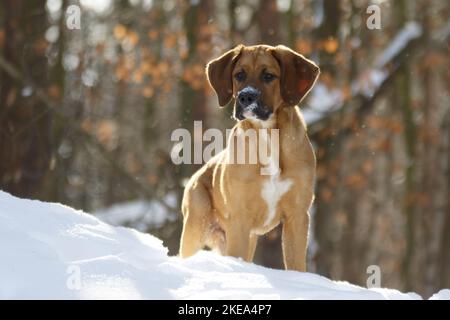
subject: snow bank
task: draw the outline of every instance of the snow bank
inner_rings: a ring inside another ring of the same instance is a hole
[[[430,297],[430,300],[450,300],[450,289],[444,289],[435,294]]]
[[[183,260],[176,257],[167,257],[167,250],[157,238],[131,229],[111,226],[90,215],[63,205],[29,200],[22,200],[0,191],[0,299],[214,299],[420,299],[419,295],[412,293],[405,294],[392,289],[367,289],[344,282],[336,282],[314,274],[269,269],[228,257],[222,257],[210,252],[201,252],[191,258]],[[442,291],[437,295],[442,298],[448,297],[447,291]]]
[[[151,201],[138,200],[115,204],[109,207],[98,210],[92,213],[94,216],[107,223],[116,226],[128,226],[136,229],[140,231],[145,231],[162,227],[167,222],[171,222],[177,220],[177,215],[175,212],[171,212],[161,203],[155,200]],[[175,194],[171,193],[164,198],[165,203],[172,207],[176,207],[177,203]]]

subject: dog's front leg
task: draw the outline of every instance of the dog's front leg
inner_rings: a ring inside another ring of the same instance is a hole
[[[250,234],[250,228],[240,225],[234,225],[226,230],[226,255],[241,258],[249,262],[253,259],[254,252],[256,247],[257,237]]]
[[[305,272],[306,270],[306,257],[309,221],[309,215],[307,211],[305,211],[300,214],[297,213],[284,219],[283,226],[282,243],[285,268],[289,270],[295,270]]]

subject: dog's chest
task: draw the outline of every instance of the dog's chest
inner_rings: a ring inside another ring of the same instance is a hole
[[[276,216],[278,204],[283,195],[288,192],[291,187],[293,183],[291,179],[281,179],[280,175],[280,171],[279,167],[278,162],[271,158],[268,167],[267,165],[268,171],[272,174],[267,176],[266,180],[263,182],[262,186],[261,195],[266,203],[267,207],[266,218],[264,223],[264,227],[269,227],[273,223]]]

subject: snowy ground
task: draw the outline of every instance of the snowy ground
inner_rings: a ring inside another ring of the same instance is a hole
[[[0,191],[0,299],[194,299],[421,299],[419,295],[412,293],[405,294],[391,289],[367,289],[342,282],[336,282],[314,274],[269,269],[228,257],[222,257],[210,252],[202,252],[186,260],[167,256],[167,251],[156,237],[130,229],[111,226],[90,215],[62,205],[29,200],[22,200]],[[450,299],[450,290],[443,290],[432,298]]]

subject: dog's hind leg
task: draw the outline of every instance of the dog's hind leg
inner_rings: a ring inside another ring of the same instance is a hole
[[[182,209],[184,218],[183,225],[183,229],[181,237],[179,254],[183,258],[185,258],[193,255],[204,247],[206,239],[211,223],[211,201],[208,192],[202,183],[196,182],[187,188],[183,198]]]
[[[253,261],[254,256],[258,240],[258,235],[254,234],[251,234],[250,236],[249,249],[247,259],[247,261]]]

